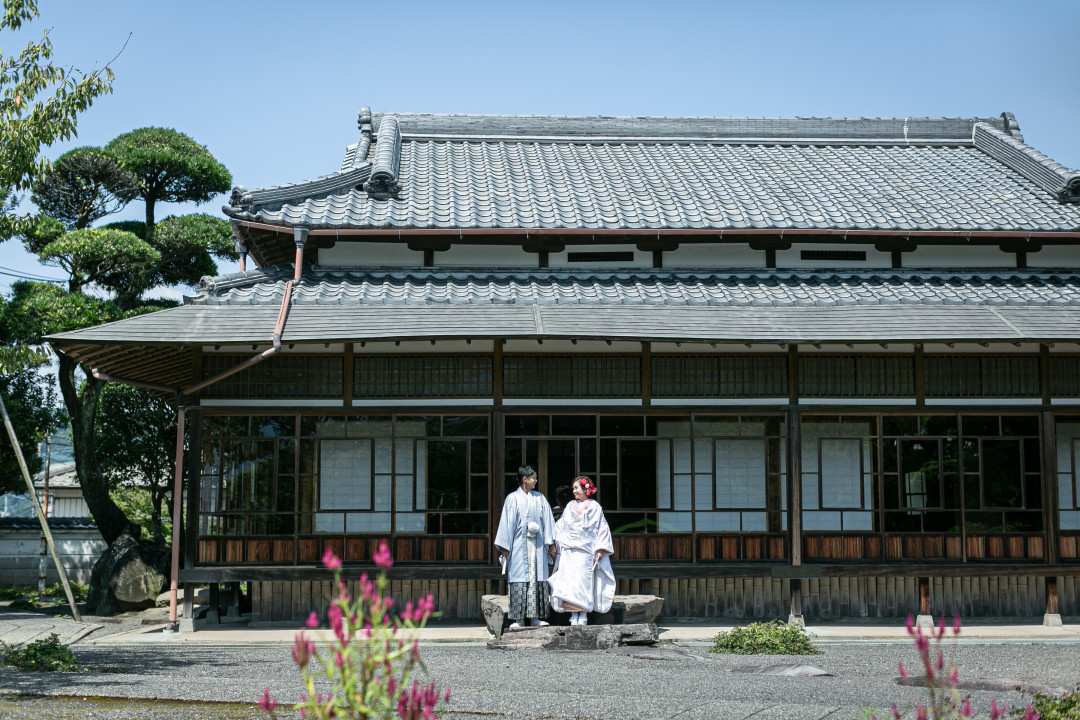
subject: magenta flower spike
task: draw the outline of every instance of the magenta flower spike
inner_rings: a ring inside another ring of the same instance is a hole
[[[385,570],[391,568],[393,564],[393,559],[388,546],[385,540],[381,540],[379,547],[374,556],[374,563]]]
[[[263,697],[256,702],[260,708],[265,712],[272,713],[277,705],[277,701],[271,698],[269,692],[269,688],[265,688]]]
[[[322,558],[322,562],[327,569],[334,570],[339,569],[342,565],[341,559],[336,556],[331,548],[327,547]]]
[[[312,611],[308,618],[306,622],[307,627],[313,629],[318,628],[320,623],[318,616],[316,612]]]
[[[953,627],[953,631],[954,635],[960,634],[961,628],[961,618],[959,614],[955,614],[954,617]]]
[[[910,634],[915,634],[915,629],[914,631],[915,623],[915,619],[913,615],[909,613],[906,620],[905,625],[906,630]]]
[[[902,662],[898,662],[898,670],[900,677],[908,677],[909,673],[904,666]]]

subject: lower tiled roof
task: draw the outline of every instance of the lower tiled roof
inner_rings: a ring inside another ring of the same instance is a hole
[[[1044,273],[917,272],[825,273],[694,273],[649,271],[635,272],[575,273],[532,271],[511,272],[467,271],[447,272],[386,270],[382,271],[309,268],[293,292],[294,305],[529,305],[538,304],[769,307],[835,307],[857,305],[983,305],[997,307],[1031,307],[1080,306],[1080,275]],[[283,266],[214,278],[204,278],[195,297],[188,300],[192,305],[277,305],[281,300],[285,282],[292,277],[291,269]]]

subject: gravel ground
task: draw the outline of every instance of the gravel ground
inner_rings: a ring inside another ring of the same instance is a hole
[[[895,685],[897,659],[914,666],[916,657],[910,645],[822,644],[822,655],[800,657],[711,655],[704,647],[688,647],[692,660],[645,660],[603,652],[496,651],[476,646],[429,644],[421,651],[435,685],[453,688],[449,717],[562,718],[680,718],[753,717],[757,720],[784,718],[858,718],[865,707],[908,706],[927,692]],[[288,647],[161,647],[117,648],[78,644],[73,649],[90,672],[79,674],[36,674],[0,669],[0,693],[74,697],[61,700],[0,698],[0,718],[17,717],[124,720],[128,717],[226,719],[262,716],[250,704],[267,688],[285,703],[299,699],[299,673],[291,664]],[[962,678],[1009,679],[1075,689],[1080,683],[1080,644],[1008,644],[961,644],[955,650]],[[734,667],[795,662],[809,664],[832,673],[834,677],[781,677],[731,672]],[[98,705],[80,698],[113,697],[244,703],[240,706],[107,702]],[[1024,696],[1010,691],[975,691],[971,699],[981,714],[988,711],[991,696],[1018,707]],[[98,668],[123,666],[125,673],[101,673]]]

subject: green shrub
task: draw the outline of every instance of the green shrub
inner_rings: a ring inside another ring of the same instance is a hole
[[[20,597],[10,602],[9,609],[16,610],[32,610],[36,609],[36,596],[32,596],[28,597]]]
[[[1031,705],[1032,709],[1039,714],[1040,720],[1080,720],[1080,689],[1078,691],[1066,694],[1060,697],[1047,696],[1036,694]],[[1020,717],[1024,717],[1024,709],[1014,710],[1013,715]]]
[[[22,647],[8,647],[0,642],[0,660],[6,665],[10,665],[22,670],[71,672],[80,670],[77,659],[70,649],[61,643],[57,634],[53,633],[47,639],[34,642]]]
[[[735,627],[729,631],[719,633],[716,638],[715,645],[709,652],[736,654],[803,655],[815,654],[819,652],[812,644],[811,637],[801,625],[789,625],[776,621],[753,623],[744,627]]]

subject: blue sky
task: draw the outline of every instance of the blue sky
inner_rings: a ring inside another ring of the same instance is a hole
[[[1080,2],[1065,0],[950,2],[662,2],[429,3],[425,2],[258,2],[254,3],[40,0],[41,17],[19,36],[0,38],[5,55],[50,27],[58,63],[85,69],[107,62],[128,42],[113,67],[117,75],[113,94],[99,100],[79,121],[79,140],[47,150],[49,158],[75,145],[101,145],[129,129],[151,125],[177,128],[208,147],[232,172],[235,184],[257,187],[307,179],[337,169],[345,146],[357,139],[356,114],[363,104],[377,111],[548,114],[752,116],[994,116],[1005,110],[1015,113],[1027,142],[1067,167],[1080,168],[1080,85],[1074,67],[1080,36]],[[57,277],[59,270],[40,266],[14,240],[0,245],[0,266]],[[160,206],[157,215],[198,210],[219,215],[223,198],[197,208]],[[118,218],[142,218],[142,203],[132,203]],[[13,278],[0,275],[0,293]]]

